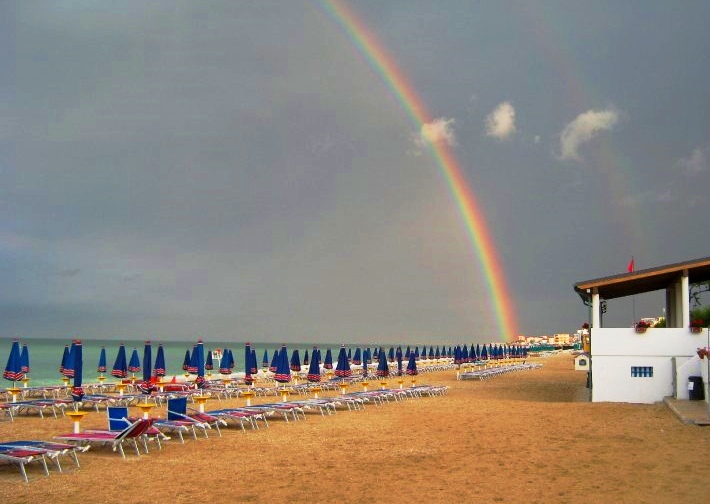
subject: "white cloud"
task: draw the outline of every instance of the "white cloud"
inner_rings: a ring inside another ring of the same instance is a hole
[[[439,118],[427,123],[423,124],[418,135],[416,136],[415,141],[416,145],[420,148],[424,148],[428,144],[445,144],[451,146],[456,144],[455,134],[453,128],[455,121],[453,118]]]
[[[578,150],[581,145],[590,141],[602,131],[611,130],[618,121],[618,113],[613,110],[588,110],[578,116],[564,127],[560,136],[560,159],[567,160],[581,160]]]
[[[694,149],[689,158],[680,159],[677,164],[680,167],[690,176],[697,175],[707,170],[708,166],[707,158],[703,149],[699,148]]]
[[[486,135],[502,140],[506,139],[516,131],[515,120],[515,109],[508,100],[499,104],[486,118]]]

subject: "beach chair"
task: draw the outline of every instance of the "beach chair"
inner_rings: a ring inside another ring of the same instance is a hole
[[[127,458],[122,445],[127,442],[132,443],[138,457],[140,453],[136,439],[140,438],[151,425],[151,420],[143,419],[139,419],[120,432],[110,431],[87,431],[56,436],[55,439],[75,443],[81,447],[98,445],[111,446],[113,451],[119,451],[123,459]]]
[[[139,418],[128,416],[128,408],[124,406],[108,406],[107,411],[109,430],[113,432],[121,431]],[[147,428],[145,432],[141,437],[146,453],[148,453],[147,441],[155,441],[159,449],[162,449],[161,441],[171,439],[165,435],[151,421],[151,425]],[[96,432],[94,431],[86,431],[89,432]]]
[[[25,465],[35,461],[39,462],[42,466],[47,477],[49,473],[45,457],[44,458],[45,451],[40,449],[35,449],[31,448],[7,446],[8,447],[0,447],[0,461],[15,464],[19,466],[22,475],[25,482],[28,482],[28,477],[26,472]]]
[[[15,441],[0,442],[0,448],[5,448],[9,447],[18,448],[24,448],[34,450],[43,450],[55,463],[59,472],[63,472],[59,460],[59,456],[69,456],[76,464],[80,468],[77,452],[85,452],[89,447],[78,447],[72,444],[47,441],[31,440],[17,440]]]
[[[226,422],[219,418],[206,413],[202,413],[196,410],[187,408],[187,397],[169,398],[167,407],[168,415],[168,420],[179,421],[193,422],[194,426],[202,429],[205,437],[208,437],[207,428],[215,428],[221,437],[220,424],[226,426]]]

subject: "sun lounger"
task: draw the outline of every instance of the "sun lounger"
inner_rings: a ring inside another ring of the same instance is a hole
[[[258,420],[262,420],[267,428],[268,426],[268,422],[265,413],[246,408],[225,408],[227,409],[214,410],[207,412],[210,415],[223,418],[226,420],[230,420],[235,422],[239,422],[243,431],[244,429],[244,422],[248,422],[253,429],[258,429]]]
[[[24,448],[36,450],[44,450],[46,455],[55,461],[58,471],[63,472],[59,460],[59,456],[69,456],[76,464],[80,468],[77,452],[85,452],[89,447],[78,447],[72,444],[47,441],[31,440],[15,440],[17,441],[0,442],[0,448],[12,447],[15,448]]]
[[[35,461],[39,462],[42,466],[47,477],[49,473],[45,457],[45,450],[33,448],[6,446],[8,447],[0,447],[0,461],[11,463],[18,465],[25,482],[28,482],[28,477],[26,472],[25,465]]]
[[[80,446],[109,445],[113,451],[118,450],[123,458],[126,459],[123,447],[124,442],[132,442],[137,455],[141,455],[138,448],[137,440],[151,425],[152,421],[144,419],[139,419],[120,432],[108,431],[88,431],[57,436],[54,438],[76,444]]]

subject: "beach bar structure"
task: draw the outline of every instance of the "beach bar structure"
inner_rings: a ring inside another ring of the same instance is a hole
[[[710,361],[709,357],[699,358],[698,349],[710,347],[710,336],[706,327],[697,332],[690,328],[690,285],[710,281],[710,257],[577,282],[573,288],[590,309],[590,323],[589,340],[584,348],[589,355],[589,381],[592,402],[652,403],[662,401],[667,397],[683,400],[691,397],[694,380],[701,375],[704,388],[704,400],[708,402],[708,376]],[[665,289],[666,328],[652,327],[642,332],[633,327],[602,327],[602,307],[604,301]]]

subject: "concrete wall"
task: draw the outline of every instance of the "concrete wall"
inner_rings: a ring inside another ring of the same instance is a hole
[[[651,328],[642,334],[636,333],[633,328],[594,328],[591,333],[592,397],[593,402],[653,403],[661,400],[665,397],[680,394],[682,398],[688,399],[687,380],[688,375],[700,375],[700,361],[696,353],[697,348],[710,346],[707,328],[700,333],[692,333],[686,328]],[[653,367],[653,377],[631,377],[631,367]],[[674,389],[674,359],[678,373],[675,381],[677,385]]]

